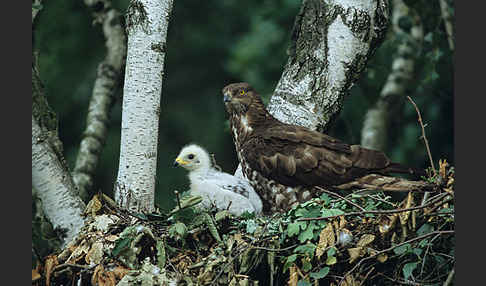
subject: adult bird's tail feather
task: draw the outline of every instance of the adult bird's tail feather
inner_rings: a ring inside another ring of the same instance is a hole
[[[385,172],[388,174],[389,173],[396,173],[409,174],[419,179],[423,176],[427,176],[427,174],[424,169],[418,168],[408,167],[401,164],[392,162],[390,165],[385,168]]]

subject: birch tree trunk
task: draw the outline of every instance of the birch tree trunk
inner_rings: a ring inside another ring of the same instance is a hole
[[[82,216],[85,206],[81,199],[76,195],[75,188],[72,178],[68,171],[63,165],[57,156],[55,151],[49,141],[48,137],[32,114],[32,186],[37,190],[37,194],[42,202],[43,211],[50,221],[55,229],[62,229],[66,231],[66,236],[64,239],[64,245],[74,238],[84,224],[84,219]]]
[[[366,115],[361,134],[361,145],[368,148],[378,150],[385,151],[387,142],[388,124],[390,120],[390,114],[395,113],[391,110],[397,110],[403,101],[407,89],[412,81],[414,74],[414,65],[422,47],[423,37],[423,28],[419,16],[415,11],[410,9],[402,0],[394,0],[393,4],[392,23],[395,37],[400,41],[397,50],[396,57],[392,63],[392,69],[385,84],[382,89],[378,100],[374,107],[369,110]],[[404,23],[406,18],[412,25],[406,29],[400,26],[400,23]]]
[[[172,0],[136,0],[130,2],[127,12],[127,22],[128,42],[126,68],[122,109],[122,119],[120,157],[117,181],[115,185],[115,200],[120,207],[137,212],[154,212],[154,197],[155,187],[159,120],[161,100],[161,94],[167,31],[172,4]]]
[[[73,173],[73,179],[77,187],[79,194],[84,201],[89,200],[89,191],[91,191],[94,183],[93,179],[104,144],[107,132],[110,111],[113,104],[115,93],[123,71],[123,66],[126,55],[126,37],[120,22],[121,18],[120,13],[111,7],[111,1],[85,0],[85,4],[91,8],[95,5],[103,5],[103,8],[98,7],[93,13],[94,23],[100,23],[106,40],[107,53],[105,59],[98,65],[98,74],[93,89],[86,120],[86,126],[80,146]]]
[[[384,38],[388,23],[388,2],[384,0],[361,0],[357,1],[341,0],[304,0],[294,23],[288,61],[268,106],[269,112],[278,119],[286,123],[295,124],[323,132],[327,130],[330,125],[340,112],[345,97],[355,81],[359,78],[369,59]]]

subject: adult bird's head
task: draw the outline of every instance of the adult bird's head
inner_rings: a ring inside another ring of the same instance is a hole
[[[248,83],[244,82],[236,83],[230,84],[224,87],[222,91],[223,95],[223,99],[225,104],[226,110],[231,114],[235,114],[242,115],[246,113],[251,107],[262,107],[263,105],[261,98]]]

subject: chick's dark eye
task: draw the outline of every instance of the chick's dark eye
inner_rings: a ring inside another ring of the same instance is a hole
[[[194,157],[194,155],[193,154],[189,154],[188,157],[188,159],[193,159]]]

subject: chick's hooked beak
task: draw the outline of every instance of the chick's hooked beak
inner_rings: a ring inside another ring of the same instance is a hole
[[[179,158],[176,158],[173,164],[173,167],[182,166],[188,164],[188,162],[178,157]]]

